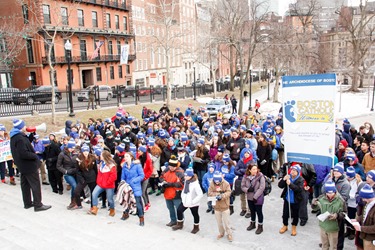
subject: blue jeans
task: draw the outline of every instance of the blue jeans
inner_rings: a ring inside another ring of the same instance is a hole
[[[136,201],[137,213],[139,217],[143,217],[144,216],[144,212],[143,207],[144,207],[142,201],[142,197],[140,196],[136,196],[135,199]]]
[[[197,170],[196,172],[200,185],[202,189],[203,190],[204,190],[202,184],[203,177],[204,175],[207,171],[203,170]]]
[[[166,200],[166,204],[169,211],[170,217],[171,222],[177,222],[176,210],[177,210],[181,203],[182,202],[181,199],[174,199],[170,200]]]
[[[64,175],[64,178],[67,183],[71,186],[71,198],[74,198],[74,191],[77,185],[77,183],[75,177],[71,175]]]
[[[1,180],[4,180],[5,178],[6,168],[6,164],[8,167],[8,169],[9,177],[13,177],[14,175],[13,161],[11,160],[9,160],[5,162],[0,162],[0,172]]]
[[[111,209],[114,209],[115,206],[114,201],[114,188],[110,189],[106,189],[99,187],[101,186],[96,185],[96,186],[92,194],[92,205],[94,206],[98,206],[98,196],[104,191],[106,191],[107,198],[109,205]]]

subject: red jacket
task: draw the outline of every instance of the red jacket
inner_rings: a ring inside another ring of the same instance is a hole
[[[117,173],[116,166],[114,165],[107,165],[103,162],[99,164],[98,163],[98,167],[97,184],[98,186],[105,189],[110,189],[115,188],[115,182],[117,178]]]
[[[147,151],[146,161],[143,167],[144,175],[145,175],[144,180],[145,180],[149,179],[153,172],[153,169],[152,160],[148,152]]]

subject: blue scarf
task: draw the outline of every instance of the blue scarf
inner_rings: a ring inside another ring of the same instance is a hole
[[[289,188],[286,194],[286,197],[285,198],[289,203],[294,204],[296,202],[295,199],[295,195],[294,191],[290,188]],[[298,179],[299,175],[295,176],[297,177],[293,179],[292,178],[291,174],[290,177],[291,183],[296,183],[294,182]]]

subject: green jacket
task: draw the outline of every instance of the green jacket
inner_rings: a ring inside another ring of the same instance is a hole
[[[312,206],[313,209],[316,209],[318,205],[319,207],[322,214],[326,212],[327,211],[331,214],[337,213],[338,215],[337,219],[335,220],[330,220],[326,219],[325,221],[319,221],[319,225],[322,229],[328,233],[334,232],[338,232],[339,231],[338,220],[341,216],[342,212],[345,212],[346,210],[345,202],[339,194],[337,192],[334,198],[330,203],[329,201],[325,194],[321,195],[318,199],[318,204],[317,206]]]

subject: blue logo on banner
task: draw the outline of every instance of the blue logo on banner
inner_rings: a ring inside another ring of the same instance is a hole
[[[291,100],[286,102],[284,107],[285,111],[285,118],[290,122],[295,122],[296,120],[294,116],[295,116],[294,109],[294,105],[296,104],[295,100]]]

